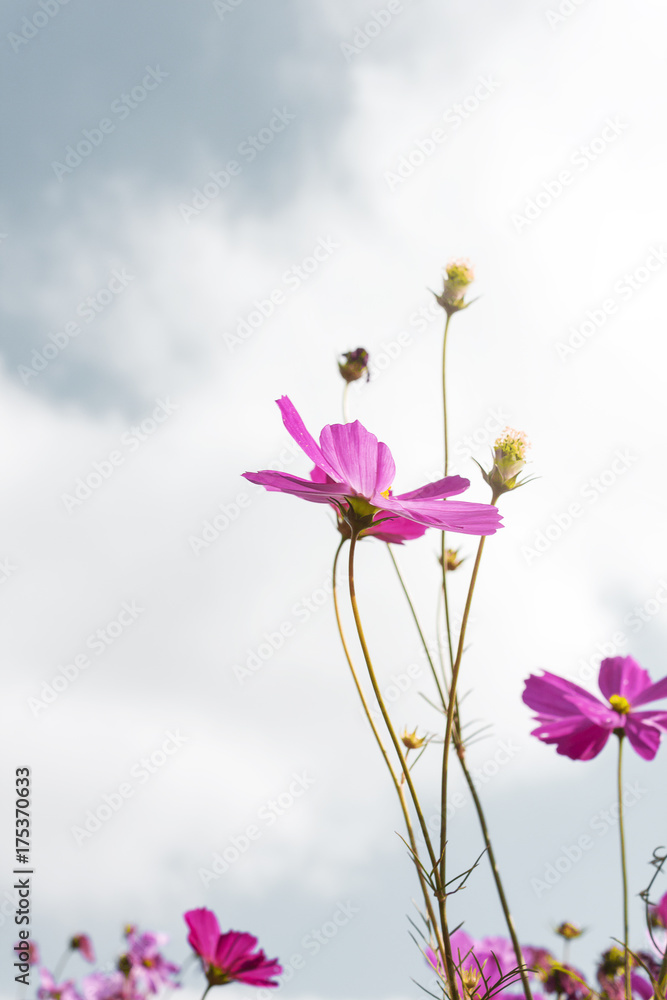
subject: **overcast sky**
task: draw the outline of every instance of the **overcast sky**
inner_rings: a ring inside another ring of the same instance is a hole
[[[475,466],[506,423],[528,433],[535,483],[502,501],[505,528],[489,543],[475,600],[462,681],[468,717],[493,724],[491,735],[471,750],[522,942],[557,947],[553,927],[566,918],[590,928],[572,955],[584,969],[622,928],[617,831],[604,817],[616,798],[614,749],[587,764],[571,762],[529,736],[532,719],[520,700],[523,678],[543,667],[594,688],[600,656],[632,653],[656,680],[666,672],[667,542],[664,398],[667,235],[664,43],[667,15],[665,0],[508,0],[504,3],[421,0],[144,1],[6,0],[1,13],[3,129],[0,225],[2,340],[0,415],[3,476],[0,591],[4,653],[2,951],[12,948],[13,771],[32,768],[34,934],[51,969],[71,932],[91,932],[103,961],[114,959],[126,921],[169,933],[174,961],[188,954],[182,912],[197,905],[213,907],[223,926],[254,932],[270,955],[303,957],[281,994],[313,1000],[409,1000],[429,978],[408,932],[415,886],[392,789],[361,718],[336,633],[328,589],[337,536],[327,509],[251,487],[239,474],[277,464],[304,476],[310,465],[291,445],[273,400],[288,393],[313,433],[342,418],[338,354],[363,345],[372,354],[374,378],[350,393],[350,408],[395,454],[398,492],[438,477],[442,459],[439,365],[443,321],[431,297],[448,258],[464,256],[475,262],[477,303],[452,323],[450,354],[452,471],[471,478],[470,500],[489,499]],[[359,593],[378,670],[399,727],[440,724],[419,693],[432,694],[420,647],[383,546],[369,540],[359,549]],[[664,747],[651,765],[628,754],[630,877],[634,896],[648,883],[652,850],[667,841]],[[428,634],[435,634],[439,539],[434,531],[397,552]],[[504,933],[485,861],[450,908],[473,936]],[[481,848],[470,800],[456,774],[451,869],[468,867]],[[594,844],[556,885],[540,890],[546,871],[585,834]],[[242,843],[250,825],[260,833],[227,872],[204,885],[215,854]],[[438,813],[438,752],[419,764],[426,814]],[[87,816],[121,793],[122,805],[90,836],[81,836]],[[452,578],[452,602],[462,608],[470,560]],[[640,904],[632,903],[633,943],[644,945]],[[312,942],[333,920],[338,932],[316,949]],[[514,749],[491,778],[500,744]],[[10,974],[3,995],[16,996]]]

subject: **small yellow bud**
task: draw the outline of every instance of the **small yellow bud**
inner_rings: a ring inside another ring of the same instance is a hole
[[[573,924],[565,920],[556,930],[556,934],[557,934],[567,940],[576,939],[584,933],[583,929],[579,928]]]
[[[417,728],[411,733],[407,732],[407,727],[405,727],[401,735],[401,740],[407,749],[417,749],[423,746],[426,737],[417,737]]]

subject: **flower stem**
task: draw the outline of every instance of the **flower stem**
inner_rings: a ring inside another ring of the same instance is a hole
[[[212,983],[207,983],[207,986],[202,996],[201,1000],[205,1000],[206,997],[208,993],[212,987]]]
[[[64,971],[66,965],[72,953],[71,947],[68,947],[57,963],[53,976],[54,980],[57,984]]]
[[[431,669],[443,708],[446,712],[446,701],[444,692],[424,635],[413,604],[391,547],[391,543],[386,543],[387,548],[399,581],[409,607],[424,649],[425,654]]]
[[[499,898],[516,957],[526,1000],[532,1000],[532,995],[523,957],[511,914],[502,883],[480,799],[469,771],[463,755],[463,745],[461,744],[458,754],[476,809]]]
[[[439,876],[437,859],[434,852],[429,832],[411,775],[398,737],[394,729],[378,684],[362,625],[356,598],[354,578],[354,558],[358,533],[353,529],[350,544],[348,579],[351,605],[358,635],[371,683],[390,737],[401,764],[402,771],[410,793],[430,859],[439,901],[441,924],[445,953],[445,962],[452,1000],[459,1000],[450,938],[445,913],[445,886]]]
[[[441,866],[441,881],[444,885],[446,878],[445,858],[447,835],[447,794],[449,753],[456,702],[456,690],[461,663],[468,619],[478,572],[485,543],[485,536],[481,536],[466,600],[459,638],[456,657],[452,670],[452,676],[447,709],[447,718],[443,749],[442,789],[441,804],[441,835],[440,840]]]
[[[445,958],[445,949],[425,881],[424,875],[418,859],[418,851],[411,820],[403,788],[395,772],[374,721],[350,654],[342,625],[338,600],[336,576],[338,559],[346,539],[342,539],[336,551],[333,567],[333,596],[336,621],[345,656],[349,667],[368,722],[384,759],[399,798],[407,830],[414,861],[430,923],[436,938],[444,968]]]
[[[348,399],[348,395],[350,383],[346,381],[343,391],[342,403],[343,419],[344,424],[349,422]]]
[[[453,739],[461,766],[472,796],[482,832],[499,898],[513,946],[519,969],[526,1000],[532,1000],[532,995],[519,943],[492,846],[483,808],[465,759],[463,742],[458,727],[458,702],[455,707],[455,726],[453,730]],[[422,629],[419,624],[414,607],[390,547],[388,544],[391,558],[414,619],[425,653],[433,671],[444,711],[447,711],[446,699],[440,686],[437,682],[437,676]]]
[[[623,887],[624,966],[625,972],[625,990],[626,1000],[632,1000],[630,970],[630,954],[628,949],[629,931],[628,900],[628,883],[625,842],[623,808],[622,763],[623,739],[623,734],[619,733],[618,775],[619,830],[620,834],[621,863]]]
[[[448,427],[446,385],[446,354],[447,340],[451,314],[448,313],[445,325],[443,341],[442,366],[442,384],[443,406],[444,430],[444,475],[447,476],[448,472]]]

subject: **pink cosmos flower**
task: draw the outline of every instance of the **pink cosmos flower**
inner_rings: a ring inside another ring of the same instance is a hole
[[[40,958],[38,946],[35,942],[28,940],[26,941],[18,941],[14,947],[14,949],[18,954],[19,950],[23,954],[28,953],[27,961],[30,966],[33,966],[40,963]]]
[[[82,1000],[75,987],[74,981],[70,980],[58,985],[49,971],[43,968],[39,970],[41,983],[37,993],[39,1000]]]
[[[656,905],[650,907],[649,912],[650,922],[651,920],[651,926],[667,929],[667,893],[665,893]]]
[[[91,939],[87,934],[80,934],[72,937],[70,944],[70,948],[73,950],[79,950],[83,958],[90,963],[95,963],[95,955]]]
[[[458,929],[450,937],[454,963],[457,969],[457,976],[460,995],[475,1000],[502,992],[503,1000],[514,1000],[515,994],[504,992],[515,987],[520,978],[513,946],[509,940],[501,937],[488,937],[475,941],[465,931]],[[428,963],[442,975],[442,965],[439,958],[430,947],[425,950]],[[518,993],[515,1000],[519,1000]]]
[[[599,686],[607,704],[573,682],[547,672],[541,677],[532,675],[526,680],[523,701],[537,713],[536,720],[540,725],[531,733],[547,743],[555,743],[557,752],[573,759],[590,760],[600,753],[612,732],[627,736],[632,746],[643,759],[652,760],[657,752],[662,732],[667,732],[667,710],[636,711],[640,706],[667,697],[667,677],[653,684],[647,672],[630,656],[609,658],[602,661],[599,674]]]
[[[233,931],[221,935],[218,921],[213,912],[204,907],[186,912],[183,916],[190,930],[188,941],[200,958],[207,980],[211,986],[231,983],[236,981],[256,986],[271,987],[280,985],[272,977],[277,976],[283,971],[277,960],[268,960],[263,950],[255,952],[258,940],[250,934]]]
[[[393,517],[385,521],[383,513],[379,510],[374,519],[382,518],[381,523],[362,530],[359,535],[360,538],[373,537],[389,543],[398,544],[423,536],[427,530],[426,526],[403,517]],[[341,515],[337,504],[330,504],[337,512],[338,529],[343,536],[348,539],[352,536],[350,527]],[[316,466],[310,472],[311,481],[317,483],[333,483],[332,479]]]
[[[121,961],[129,965],[129,974],[137,988],[157,994],[163,985],[173,984],[174,976],[179,970],[177,966],[167,961],[159,950],[168,940],[166,935],[146,932],[139,935],[135,927],[127,935],[130,948]]]
[[[428,527],[476,535],[493,534],[500,526],[500,516],[496,507],[485,504],[444,500],[465,491],[470,485],[469,481],[458,476],[451,476],[404,494],[393,496],[391,489],[395,474],[395,465],[389,449],[358,422],[325,426],[321,432],[319,445],[311,435],[288,397],[284,396],[277,401],[286,428],[296,442],[327,478],[326,482],[314,482],[285,473],[269,470],[243,474],[248,480],[269,490],[288,493],[314,503],[334,503],[342,512],[387,517],[401,517]]]
[[[140,993],[133,978],[120,971],[109,973],[94,973],[84,978],[81,983],[84,1000],[144,1000],[144,994]]]

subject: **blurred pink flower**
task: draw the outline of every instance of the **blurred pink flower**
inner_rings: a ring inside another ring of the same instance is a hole
[[[280,985],[272,977],[279,975],[283,970],[276,959],[268,960],[262,950],[255,952],[258,940],[250,934],[233,931],[221,935],[217,919],[212,911],[204,908],[187,911],[183,916],[190,930],[188,941],[200,958],[207,980],[211,986],[239,982],[255,986],[272,987]]]
[[[609,658],[602,661],[599,674],[599,687],[608,704],[572,682],[545,671],[542,677],[532,675],[526,680],[523,701],[537,713],[536,720],[540,725],[531,733],[546,743],[555,743],[557,752],[573,759],[588,760],[598,755],[606,744],[612,732],[627,736],[632,746],[643,759],[652,760],[657,753],[662,732],[667,731],[667,710],[636,711],[639,706],[667,697],[667,677],[653,684],[647,671],[641,668],[631,656]]]
[[[58,985],[49,971],[43,968],[39,970],[41,983],[37,993],[39,1000],[82,1000],[75,987],[74,982],[70,980]]]
[[[139,935],[135,927],[126,935],[130,946],[128,951],[124,958],[130,965],[129,974],[137,988],[147,990],[152,993],[157,993],[163,985],[173,984],[175,975],[179,970],[177,966],[167,961],[159,950],[168,940],[166,935],[146,932]]]
[[[70,949],[80,951],[83,958],[90,963],[95,963],[95,955],[91,939],[87,934],[80,934],[72,937],[70,944]]]

